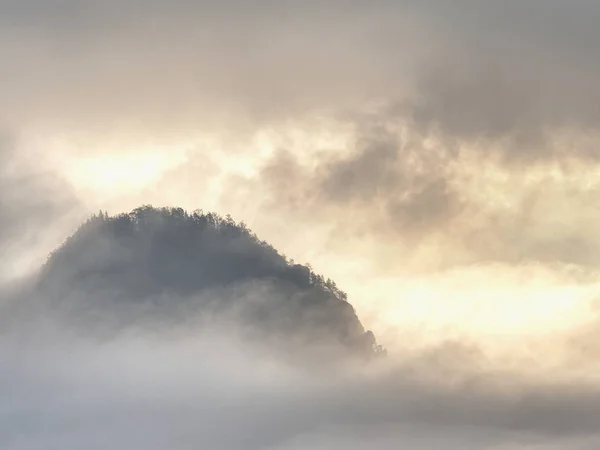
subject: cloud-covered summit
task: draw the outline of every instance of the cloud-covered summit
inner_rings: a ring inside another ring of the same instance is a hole
[[[336,348],[367,357],[381,351],[372,333],[364,329],[346,295],[333,281],[316,274],[310,267],[293,263],[255,235],[243,223],[238,224],[230,217],[223,218],[216,214],[197,211],[190,214],[180,208],[157,208],[146,206],[110,218],[105,212],[93,216],[52,253],[38,276],[36,287],[40,307],[84,330],[101,329],[104,334],[117,333],[123,328],[141,326],[145,323],[201,326],[221,324],[224,332],[240,330],[247,336],[256,336],[291,348],[295,345]]]

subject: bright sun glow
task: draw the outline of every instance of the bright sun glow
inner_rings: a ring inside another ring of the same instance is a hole
[[[140,189],[158,179],[168,166],[168,158],[162,153],[117,156],[100,156],[81,159],[74,163],[68,172],[73,183],[94,190],[100,190],[112,193]]]
[[[475,337],[481,342],[500,346],[518,337],[539,337],[567,331],[589,320],[591,303],[600,294],[600,283],[580,284],[568,279],[548,279],[545,274],[535,273],[518,267],[510,270],[499,268],[465,270],[460,273],[436,274],[422,277],[402,278],[369,278],[368,283],[357,281],[347,288],[356,298],[370,298],[370,303],[357,306],[368,325],[384,330],[418,330],[423,341],[435,341],[455,335]]]

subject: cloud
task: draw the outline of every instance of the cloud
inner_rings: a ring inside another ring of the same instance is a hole
[[[199,128],[244,130],[244,125],[278,121],[305,111],[327,107],[321,100],[326,97],[341,102],[367,80],[377,78],[377,69],[363,63],[369,44],[352,30],[365,6],[344,7],[345,12],[340,18],[333,8],[320,7],[317,3],[280,5],[269,1],[255,3],[252,8],[232,0],[216,7],[212,2],[174,2],[167,6],[160,2],[77,2],[65,1],[48,13],[48,3],[2,4],[2,17],[14,25],[5,24],[1,29],[7,40],[0,50],[1,56],[21,55],[7,73],[5,115],[12,120],[39,126],[49,125],[92,130],[96,135],[124,128],[130,132],[153,128],[157,134],[191,133]],[[44,70],[34,73],[32,61]],[[32,74],[28,80],[19,77],[23,73]],[[348,44],[353,42],[357,45],[353,50]],[[335,62],[329,55],[336,54]]]
[[[254,204],[265,217],[283,216],[315,227],[328,223],[330,244],[338,249],[336,242],[367,238],[381,244],[380,250],[392,252],[391,241],[404,255],[393,254],[397,263],[404,264],[415,255],[419,259],[424,252],[437,252],[437,261],[430,269],[445,268],[463,264],[503,262],[513,264],[539,262],[545,264],[575,264],[593,269],[597,264],[594,249],[598,247],[598,236],[595,229],[587,226],[600,218],[592,200],[596,194],[598,182],[596,165],[577,158],[549,159],[523,164],[504,162],[503,148],[489,142],[489,147],[462,144],[424,134],[383,111],[368,115],[360,115],[341,122],[351,130],[336,147],[311,147],[312,155],[308,158],[292,144],[286,148],[285,138],[270,156],[257,163],[251,175],[235,175],[224,179],[221,184],[222,204]],[[383,252],[372,257],[385,265],[390,261]],[[568,208],[571,212],[568,217],[560,212]]]
[[[272,2],[136,1],[0,0],[1,119],[23,139],[0,147],[0,244],[4,256],[1,271],[50,248],[71,224],[66,217],[80,206],[75,198],[85,192],[84,205],[97,205],[85,186],[65,187],[61,164],[83,154],[143,153],[149,143],[169,154],[182,143],[201,141],[205,134],[220,136],[224,143],[207,158],[201,145],[182,167],[168,172],[161,184],[138,193],[113,194],[107,206],[112,212],[141,203],[176,203],[233,213],[295,257],[313,260],[346,278],[344,283],[368,283],[380,275],[426,272],[438,275],[455,266],[477,273],[490,268],[489,280],[502,276],[501,266],[527,277],[529,267],[542,267],[573,289],[573,303],[581,303],[578,294],[597,273],[600,241],[594,225],[600,218],[595,203],[598,192],[599,67],[597,56],[599,6],[594,1],[394,1]],[[552,373],[529,375],[531,366],[500,374],[486,364],[486,347],[461,342],[393,359],[391,375],[367,375],[355,367],[343,373],[302,374],[240,342],[217,342],[210,333],[182,334],[165,343],[164,335],[121,336],[109,342],[88,342],[79,335],[62,338],[43,320],[46,336],[3,333],[0,345],[0,390],[10,398],[0,407],[0,446],[10,449],[110,447],[151,448],[273,448],[409,448],[597,449],[598,393],[594,382]],[[588,355],[595,355],[595,322],[564,344],[571,369],[594,371]],[[43,175],[40,160],[24,160],[31,140],[56,150],[57,173]],[[272,154],[250,140],[270,132]],[[463,301],[450,285],[443,285],[445,303]],[[324,128],[336,130],[337,139],[319,141]],[[391,303],[403,292],[398,286],[387,294]],[[224,156],[245,157],[242,169]]]
[[[57,235],[56,225],[73,219],[72,215],[78,207],[77,201],[70,189],[58,176],[42,167],[44,159],[33,157],[25,153],[17,153],[18,144],[12,142],[8,137],[0,141],[0,246],[4,256],[1,265],[3,274],[0,278],[9,277],[24,270],[30,270],[38,267],[33,261],[40,257],[40,252],[49,251],[60,234]]]
[[[3,362],[0,386],[5,394],[0,430],[0,442],[7,449],[79,448],[83,445],[99,449],[127,446],[136,448],[159,449],[174,446],[185,449],[203,445],[218,449],[255,449],[342,448],[397,448],[398,443],[418,449],[437,448],[443,441],[446,448],[517,448],[561,448],[590,449],[597,445],[598,395],[593,385],[522,379],[516,375],[479,371],[465,358],[453,359],[464,350],[452,346],[436,351],[446,356],[444,364],[438,358],[422,357],[420,361],[394,360],[385,370],[372,372],[349,364],[342,372],[323,368],[310,372],[291,367],[246,344],[208,327],[203,330],[177,332],[164,335],[142,332],[101,342],[52,330],[3,335],[0,353]]]
[[[465,1],[450,7],[439,2],[423,2],[418,9],[438,26],[448,43],[444,52],[423,66],[418,82],[418,101],[412,105],[412,112],[421,124],[462,139],[485,138],[515,140],[510,149],[513,157],[528,158],[530,152],[546,154],[552,149],[551,135],[564,128],[597,129],[600,117],[597,105],[600,93],[592,81],[600,68],[596,63],[590,45],[599,35],[589,18],[598,15],[598,7],[591,2],[579,1],[567,5],[561,2],[531,2],[527,4]]]
[[[175,154],[182,141],[193,144],[206,134],[220,136],[222,145],[208,156],[204,145],[162,184],[170,188],[148,189],[133,199],[128,191],[106,203],[117,210],[143,202],[165,203],[184,198],[192,210],[201,201],[222,212],[238,211],[248,220],[261,213],[274,215],[276,205],[299,221],[299,212],[310,210],[310,223],[338,230],[351,219],[360,234],[376,241],[394,238],[400,248],[420,246],[419,254],[443,245],[440,266],[487,261],[556,261],[595,266],[596,232],[576,229],[583,220],[595,220],[596,215],[588,205],[590,179],[561,194],[561,180],[523,181],[556,170],[572,180],[574,171],[584,168],[591,177],[596,164],[600,94],[596,81],[600,72],[591,43],[599,36],[593,20],[599,8],[584,0],[564,5],[559,2],[507,3],[466,1],[450,6],[438,1],[298,3],[255,2],[252,7],[230,0],[216,5],[206,2],[135,2],[3,2],[0,55],[14,62],[6,70],[1,117],[31,134],[60,138],[65,151],[59,160],[70,160],[83,146],[88,153],[142,152],[149,144],[160,143],[164,154]],[[270,162],[255,154],[251,164],[263,172],[253,185],[237,175],[225,181],[231,160],[215,163],[214,153],[248,155],[258,151],[246,149],[253,137],[268,130],[290,141],[289,128],[326,127],[336,124],[344,140],[347,127],[355,141],[337,148],[320,148],[320,157],[306,166],[301,150],[283,144]],[[550,214],[541,194],[549,188],[564,205],[579,205],[569,224],[545,223],[540,216]],[[494,208],[475,191],[506,196]],[[478,176],[495,171],[508,179]],[[527,219],[533,204],[539,217]],[[202,166],[209,159],[212,166],[208,175]]]
[[[3,42],[0,52],[4,58],[20,55],[6,71],[4,115],[31,122],[76,124],[103,132],[124,126],[148,128],[162,123],[160,132],[192,132],[195,127],[215,128],[224,118],[236,116],[226,124],[240,127],[242,122],[268,124],[324,110],[337,111],[375,101],[394,102],[420,125],[460,139],[489,138],[516,138],[511,154],[517,156],[540,151],[539,139],[563,127],[597,128],[599,116],[596,80],[599,70],[592,43],[599,39],[594,19],[599,8],[590,1],[581,0],[564,5],[560,2],[500,3],[464,1],[450,6],[440,1],[329,2],[254,2],[252,7],[235,0],[220,3],[179,1],[171,2],[85,1],[3,2],[1,7]]]

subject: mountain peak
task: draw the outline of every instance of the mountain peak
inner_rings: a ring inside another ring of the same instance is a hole
[[[364,329],[346,295],[333,281],[317,274],[308,266],[293,263],[266,242],[261,240],[242,223],[237,223],[229,216],[224,217],[199,210],[189,213],[181,208],[157,208],[147,205],[113,217],[102,212],[93,216],[51,254],[40,275],[38,289],[57,306],[56,311],[78,312],[88,317],[107,317],[123,326],[133,322],[139,323],[141,315],[158,320],[196,317],[218,321],[223,319],[243,328],[281,342],[300,342],[304,345],[335,345],[367,356],[383,352],[372,333]]]

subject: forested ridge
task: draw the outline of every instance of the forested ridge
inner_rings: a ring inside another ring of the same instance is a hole
[[[98,311],[103,314],[121,314],[125,305],[131,315],[131,307],[143,306],[144,314],[171,316],[185,305],[185,314],[203,315],[208,311],[216,318],[225,316],[247,327],[259,328],[264,333],[309,344],[332,342],[368,355],[384,353],[371,332],[364,329],[346,295],[333,281],[318,274],[308,265],[296,264],[257,236],[244,224],[214,213],[197,210],[190,213],[181,208],[154,207],[147,205],[112,217],[102,211],[87,220],[50,255],[39,276],[38,290],[59,306],[67,303],[72,310]]]

